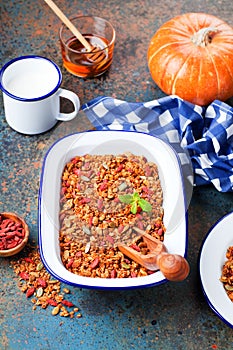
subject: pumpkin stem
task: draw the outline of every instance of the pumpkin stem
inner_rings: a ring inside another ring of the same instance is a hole
[[[218,33],[219,31],[217,28],[213,27],[208,27],[206,28],[202,28],[191,37],[191,41],[196,45],[198,46],[205,47],[212,41],[214,34]]]

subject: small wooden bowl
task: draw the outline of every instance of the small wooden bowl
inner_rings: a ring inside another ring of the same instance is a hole
[[[25,234],[22,241],[13,248],[2,250],[0,250],[0,257],[7,257],[12,256],[18,253],[24,248],[28,241],[29,235],[29,229],[24,219],[13,213],[9,212],[2,212],[4,213],[0,213],[0,216],[4,218],[5,219],[10,219],[16,223],[17,223],[21,224],[24,230]],[[1,228],[0,230],[1,232]]]

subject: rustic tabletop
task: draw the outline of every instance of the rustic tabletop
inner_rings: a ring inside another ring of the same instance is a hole
[[[32,304],[18,288],[18,280],[10,264],[11,258],[0,258],[0,349],[146,349],[229,349],[233,349],[233,340],[232,329],[220,320],[207,304],[200,287],[198,265],[198,256],[202,241],[213,224],[224,215],[233,211],[232,193],[221,193],[211,186],[194,188],[192,199],[188,211],[188,233],[189,237],[188,254],[191,270],[189,277],[181,283],[167,283],[152,288],[123,291],[99,291],[69,287],[71,292],[69,299],[79,307],[82,317],[73,319],[52,315],[49,309],[37,308],[33,311]],[[113,63],[108,73],[98,78],[84,80],[71,75],[63,68],[58,38],[58,32],[60,21],[43,1],[25,0],[21,1],[12,0],[0,3],[1,29],[0,43],[1,57],[1,65],[18,56],[34,54],[48,57],[58,64],[62,71],[63,77],[62,87],[67,88],[77,93],[82,104],[102,95],[114,97],[132,102],[150,101],[164,96],[152,80],[147,65],[146,53],[149,41],[156,29],[167,20],[179,14],[189,12],[204,12],[216,15],[232,25],[233,0],[172,0],[168,1],[154,0],[124,1],[120,0],[98,1],[57,0],[57,4],[70,18],[77,14],[94,14],[110,20],[116,29],[116,43]],[[49,147],[59,138],[74,132],[93,129],[82,110],[74,120],[57,124],[52,130],[37,136],[27,136],[17,133],[9,127],[5,119],[1,94],[0,109],[0,162],[1,166],[0,191],[0,212],[9,211],[16,212],[25,218],[30,228],[30,245],[37,245],[38,227],[38,192],[42,161]]]

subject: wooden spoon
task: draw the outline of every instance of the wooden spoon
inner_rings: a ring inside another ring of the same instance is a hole
[[[167,279],[171,281],[182,281],[188,276],[190,269],[189,265],[186,259],[180,255],[174,254],[169,254],[164,244],[159,240],[146,233],[138,228],[134,228],[141,236],[149,249],[149,253],[145,255],[139,252],[127,245],[123,244],[118,245],[119,250],[124,254],[141,265],[152,271],[160,270]]]
[[[97,63],[98,63],[106,59],[106,56],[104,52],[100,51],[100,49],[96,47],[91,46],[89,42],[86,39],[73,24],[57,6],[52,0],[44,0],[50,7],[54,12],[60,19],[68,28],[81,43],[86,49],[88,53],[92,53],[94,54],[88,56],[89,59]]]

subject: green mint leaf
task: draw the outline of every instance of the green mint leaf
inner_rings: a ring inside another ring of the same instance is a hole
[[[138,201],[140,198],[139,194],[136,192],[134,192],[132,196],[133,197],[133,201]]]
[[[119,195],[118,197],[121,202],[126,204],[130,204],[132,202],[133,198],[133,196],[129,194],[125,194],[127,195]]]
[[[144,212],[148,212],[152,210],[152,208],[151,204],[147,201],[141,198],[140,198],[138,202],[138,204]]]
[[[131,212],[132,214],[136,214],[137,212],[137,203],[135,200],[133,203],[132,201],[131,208]]]

